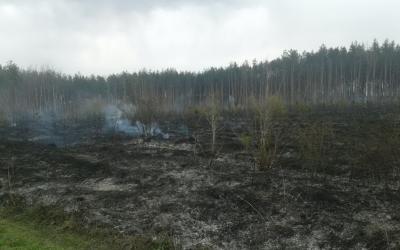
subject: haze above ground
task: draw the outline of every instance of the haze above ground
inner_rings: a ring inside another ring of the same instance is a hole
[[[246,1],[234,0],[146,0],[138,1],[118,0],[114,1],[98,0],[2,0],[0,4],[0,63],[3,64],[10,60],[25,68],[39,68],[46,67],[69,74],[75,73],[104,75],[126,71],[137,71],[143,69],[158,70],[173,68],[182,71],[199,71],[211,67],[227,66],[231,62],[241,63],[246,60],[271,60],[281,55],[284,50],[295,49],[301,52],[316,50],[323,44],[327,46],[349,46],[353,40],[370,44],[375,38],[382,43],[386,38],[400,42],[400,17],[398,13],[400,2],[395,0],[339,0],[331,1],[309,0],[250,0]]]

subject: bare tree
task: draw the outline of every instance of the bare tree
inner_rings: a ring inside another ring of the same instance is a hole
[[[219,104],[217,102],[217,98],[215,94],[213,93],[208,100],[204,107],[202,112],[210,127],[211,131],[211,152],[214,153],[216,152],[216,146],[217,132],[219,128],[221,116],[221,108]]]

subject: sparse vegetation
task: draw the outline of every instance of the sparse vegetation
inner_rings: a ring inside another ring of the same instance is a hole
[[[0,248],[5,250],[8,249],[36,249],[40,250],[44,249],[55,250],[74,249],[78,250],[91,249],[113,249],[117,250],[122,249],[149,250],[174,250],[180,248],[168,237],[160,236],[158,240],[143,236],[124,236],[102,227],[94,227],[88,228],[81,224],[83,219],[78,215],[67,215],[61,208],[40,206],[32,207],[27,207],[20,200],[18,203],[13,202],[6,206],[0,207]]]
[[[207,241],[212,246],[244,231],[252,233],[236,241],[239,247],[246,248],[251,240],[257,239],[250,247],[264,246],[306,248],[313,243],[340,249],[360,247],[381,248],[396,248],[400,233],[396,226],[398,212],[398,132],[397,109],[390,106],[351,106],[340,111],[336,106],[314,107],[306,112],[286,107],[278,98],[272,98],[270,106],[267,100],[261,105],[255,100],[254,109],[241,111],[242,113],[221,113],[219,122],[224,124],[223,130],[217,130],[217,157],[202,152],[209,152],[211,137],[210,126],[201,108],[187,110],[184,117],[175,116],[178,124],[188,124],[190,131],[187,135],[198,138],[194,141],[186,136],[167,141],[153,139],[149,141],[133,140],[129,137],[116,139],[112,144],[105,141],[85,147],[54,148],[49,146],[19,142],[0,142],[0,170],[6,176],[8,166],[2,164],[13,156],[17,156],[15,163],[14,191],[23,190],[26,196],[47,201],[53,197],[59,198],[62,204],[75,202],[92,218],[98,218],[116,228],[124,226],[127,230],[149,232],[167,232],[186,243],[192,240],[192,247],[211,235],[218,237],[215,242]],[[100,238],[115,246],[122,244],[138,249],[170,249],[177,246],[174,239],[161,236],[151,240],[146,236],[135,236],[132,232],[121,238],[112,233]],[[67,217],[59,219],[58,213],[48,210],[39,215],[30,216],[42,225],[42,220],[51,219],[43,225],[55,226],[58,233],[78,233],[86,239],[86,233],[81,233],[76,221]],[[314,240],[312,232],[300,243],[297,238],[310,224],[317,225],[321,239]],[[32,174],[32,169],[39,173],[48,171],[46,179]],[[232,233],[228,235],[215,229],[225,230],[228,221]],[[371,218],[375,218],[376,227],[366,228]],[[53,180],[55,175],[61,186],[47,184]],[[8,193],[7,177],[0,182]],[[252,171],[255,161],[263,171]],[[193,211],[193,215],[181,216],[183,211]],[[90,227],[90,220],[80,222]],[[97,239],[95,235],[89,234],[89,240]],[[182,228],[191,235],[179,233]],[[232,141],[238,143],[239,147],[232,147]],[[195,158],[191,151],[196,144]],[[354,211],[352,217],[345,211]],[[214,162],[211,169],[210,158]],[[243,149],[250,153],[243,154]],[[12,217],[6,216],[8,222]],[[24,180],[23,186],[19,180]]]

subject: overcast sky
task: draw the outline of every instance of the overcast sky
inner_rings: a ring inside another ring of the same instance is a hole
[[[98,74],[103,75],[124,71],[136,71],[142,69],[163,69],[171,67],[181,70],[197,71],[214,66],[225,66],[234,61],[274,59],[286,49],[315,50],[323,43],[329,46],[348,45],[355,40],[369,44],[376,38],[381,42],[386,38],[400,42],[400,0],[130,0],[0,0],[0,65],[10,60],[25,68],[31,67],[35,68],[48,67],[66,73]]]

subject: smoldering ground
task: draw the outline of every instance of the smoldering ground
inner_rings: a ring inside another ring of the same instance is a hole
[[[91,143],[77,144],[59,148],[37,143],[2,139],[0,145],[1,197],[4,202],[10,192],[23,197],[30,206],[38,204],[62,207],[68,213],[79,212],[85,214],[83,224],[104,225],[126,235],[152,235],[167,234],[184,248],[207,247],[214,249],[279,249],[283,248],[322,249],[336,248],[343,249],[370,249],[397,248],[400,242],[398,182],[391,171],[385,173],[383,166],[374,170],[372,163],[385,151],[374,151],[374,157],[365,159],[364,169],[354,164],[355,154],[362,156],[349,138],[365,142],[366,135],[370,134],[369,126],[381,126],[386,116],[392,117],[390,112],[381,110],[373,111],[363,112],[359,110],[340,112],[323,110],[304,116],[291,115],[289,122],[278,126],[284,131],[278,163],[272,169],[260,171],[255,167],[254,158],[241,147],[234,149],[230,146],[238,139],[231,130],[244,129],[245,119],[236,117],[226,124],[218,139],[224,146],[217,155],[203,154],[193,155],[194,142],[180,137],[170,140],[156,139],[145,141],[125,135]],[[329,150],[325,156],[324,168],[308,169],[296,146],[296,130],[309,127],[314,119],[332,123],[334,133]],[[12,188],[8,185],[7,172],[11,158],[13,167]],[[360,122],[366,125],[369,120],[368,127],[359,127]],[[396,165],[389,165],[384,168],[389,170]],[[378,119],[378,113],[385,117]]]

